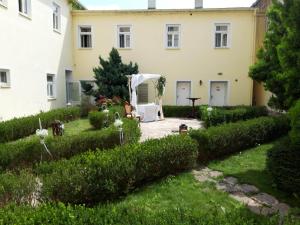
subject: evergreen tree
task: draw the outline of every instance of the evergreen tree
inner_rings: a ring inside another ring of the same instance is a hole
[[[279,109],[288,109],[295,104],[296,100],[300,98],[300,13],[300,0],[285,0],[283,4],[275,0],[268,13],[268,30],[265,39],[263,48],[259,50],[257,55],[258,59],[257,63],[252,66],[249,73],[250,77],[259,82],[263,82],[265,86],[265,89],[270,91],[274,94],[270,100],[269,105]]]
[[[106,96],[104,97],[111,98],[117,96],[125,100],[129,98],[128,87],[128,80],[126,75],[137,74],[138,72],[138,65],[131,62],[128,64],[123,64],[121,57],[118,52],[114,47],[109,55],[109,59],[105,60],[101,57],[99,57],[100,62],[100,66],[93,69],[95,81],[97,88],[92,88],[92,85],[81,83],[85,94],[94,96],[97,98],[101,96]]]

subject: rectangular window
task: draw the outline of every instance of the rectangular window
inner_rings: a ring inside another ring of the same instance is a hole
[[[142,83],[144,84],[140,84],[137,89],[138,103],[140,104],[144,103],[148,103],[148,84],[146,83]]]
[[[31,12],[31,0],[18,0],[19,6],[19,12],[28,16],[30,16]]]
[[[55,81],[55,75],[51,74],[47,74],[47,94],[48,98],[55,98],[55,92],[56,88]]]
[[[10,70],[0,69],[0,86],[3,87],[10,87],[10,75],[9,71]]]
[[[79,47],[82,48],[92,48],[92,27],[90,26],[79,26]]]
[[[167,25],[167,43],[167,48],[179,48],[180,46],[180,25]]]
[[[131,26],[118,26],[118,48],[131,48],[131,39],[132,41],[131,34]]]
[[[229,24],[215,24],[215,48],[228,48],[229,46]]]
[[[61,29],[61,10],[60,6],[55,3],[53,3],[53,29],[56,31],[60,31]]]

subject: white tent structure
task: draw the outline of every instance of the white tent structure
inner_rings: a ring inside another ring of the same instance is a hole
[[[135,108],[138,114],[140,115],[143,122],[149,122],[164,119],[162,107],[162,101],[161,96],[158,96],[158,100],[159,104],[153,103],[138,105],[137,100],[137,89],[139,85],[149,80],[157,80],[162,76],[158,74],[134,74],[130,76],[128,76],[129,80],[129,92],[131,93],[130,98],[131,105]],[[160,112],[160,118],[158,116],[158,112]]]

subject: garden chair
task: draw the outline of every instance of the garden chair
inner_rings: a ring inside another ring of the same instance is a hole
[[[137,113],[135,110],[136,113],[133,112],[133,107],[127,102],[126,101],[124,106],[125,112],[125,117],[128,118],[134,119],[134,118],[138,119],[139,123],[141,120],[141,116],[137,114]]]

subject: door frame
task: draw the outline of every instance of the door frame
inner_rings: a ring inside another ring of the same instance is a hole
[[[192,80],[175,80],[175,105],[177,106],[178,105],[177,102],[177,93],[178,83],[181,82],[185,82],[190,83],[190,93],[189,93],[191,97],[192,92],[193,94],[192,89]],[[190,100],[190,104],[191,106],[191,102]]]
[[[208,104],[211,105],[211,84],[215,82],[220,82],[227,83],[227,87],[226,91],[225,102],[224,106],[228,106],[229,105],[229,101],[230,85],[230,81],[228,80],[209,80],[208,83],[209,83],[208,94]]]

